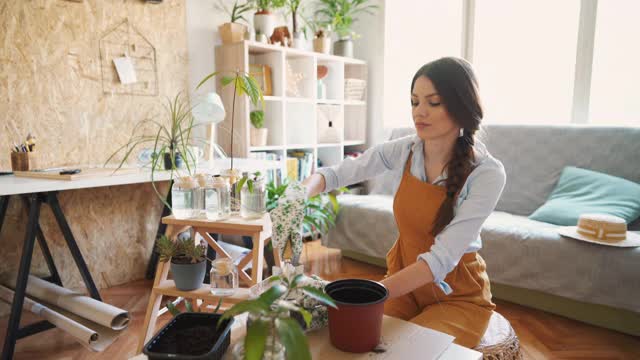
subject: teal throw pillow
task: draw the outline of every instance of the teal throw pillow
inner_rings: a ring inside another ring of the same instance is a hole
[[[602,213],[617,216],[626,220],[628,225],[640,216],[640,185],[628,180],[594,171],[573,167],[567,167],[563,170],[556,186],[545,203],[529,216],[530,219],[565,226],[575,226],[581,213]]]

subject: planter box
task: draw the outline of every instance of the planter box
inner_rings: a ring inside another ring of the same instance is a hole
[[[225,352],[230,344],[230,332],[234,320],[230,319],[218,329],[216,324],[222,315],[209,313],[180,313],[165,326],[145,345],[143,352],[150,359],[187,359],[191,360],[200,359],[208,359],[217,360],[222,359]]]

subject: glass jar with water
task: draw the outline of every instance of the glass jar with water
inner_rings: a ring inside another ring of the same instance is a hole
[[[194,198],[198,189],[198,185],[194,178],[188,176],[182,177],[175,180],[171,190],[172,202],[172,212],[175,218],[180,219],[187,219],[195,216],[197,211],[194,207]]]
[[[215,296],[224,297],[233,295],[238,287],[239,280],[238,279],[238,271],[232,259],[228,258],[218,258],[212,262],[210,274],[211,293]]]
[[[214,177],[207,185],[205,189],[205,200],[206,218],[209,220],[223,220],[229,217],[231,212],[231,199],[230,186],[228,180],[222,177]]]
[[[259,177],[255,177],[246,181],[241,189],[240,214],[242,218],[251,219],[261,218],[266,212],[267,195],[265,182],[263,178]]]

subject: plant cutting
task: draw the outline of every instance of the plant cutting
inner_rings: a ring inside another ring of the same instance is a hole
[[[164,262],[170,262],[170,267],[176,286],[179,290],[188,291],[198,289],[203,285],[206,268],[206,245],[203,243],[197,244],[190,238],[173,241],[163,234],[158,240],[156,246],[156,250],[159,255],[159,261]]]
[[[267,194],[265,181],[260,172],[256,172],[240,179],[237,185],[237,189],[240,189],[241,194],[240,201],[240,215],[245,218],[250,219],[259,218],[263,216],[266,212]]]
[[[250,119],[252,126],[250,130],[250,140],[251,146],[267,146],[268,129],[264,127],[264,111],[260,110],[255,110],[250,112]]]
[[[287,359],[306,360],[311,358],[308,342],[299,323],[290,316],[291,312],[299,312],[308,328],[313,316],[306,310],[288,299],[293,291],[299,291],[327,306],[335,307],[334,301],[321,290],[311,286],[303,286],[305,275],[299,274],[292,278],[288,276],[274,276],[268,280],[274,284],[257,298],[238,303],[224,313],[220,321],[221,322],[244,313],[249,313],[249,319],[247,323],[247,333],[241,347],[234,349],[235,356],[249,360],[284,358],[285,352]]]
[[[241,24],[240,21],[248,22],[243,15],[252,9],[252,5],[248,3],[241,4],[236,0],[232,8],[228,9],[222,1],[219,1],[216,6],[217,9],[226,12],[230,17],[230,22],[224,23],[218,27],[222,40],[223,44],[229,44],[242,41],[245,39],[245,35],[247,31],[247,27],[245,24]]]
[[[252,0],[253,8],[257,10],[254,16],[254,27],[256,31],[266,35],[269,39],[273,33],[276,23],[276,16],[270,11],[285,6],[285,0]]]
[[[230,72],[228,71],[214,72],[208,75],[197,85],[196,90],[204,84],[218,75],[222,75],[221,83],[223,88],[233,84],[232,110],[231,113],[230,165],[230,169],[223,170],[221,174],[229,179],[229,183],[233,186],[241,176],[239,172],[234,167],[234,134],[235,112],[236,102],[237,98],[245,95],[249,97],[251,103],[255,106],[259,105],[264,109],[264,98],[260,87],[254,78],[247,72],[237,70]]]
[[[370,4],[370,0],[319,0],[320,2],[317,12],[319,16],[324,17],[324,21],[332,25],[332,27],[340,39],[334,45],[334,54],[342,56],[353,57],[353,40],[359,37],[351,28],[356,21],[358,16],[364,13],[373,15],[378,6]]]

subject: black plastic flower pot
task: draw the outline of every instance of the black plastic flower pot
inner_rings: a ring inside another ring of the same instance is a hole
[[[165,326],[145,345],[143,352],[150,359],[168,359],[187,360],[206,359],[217,360],[222,359],[230,343],[230,332],[234,319],[228,319],[218,327],[217,323],[222,315],[209,313],[180,313]]]

